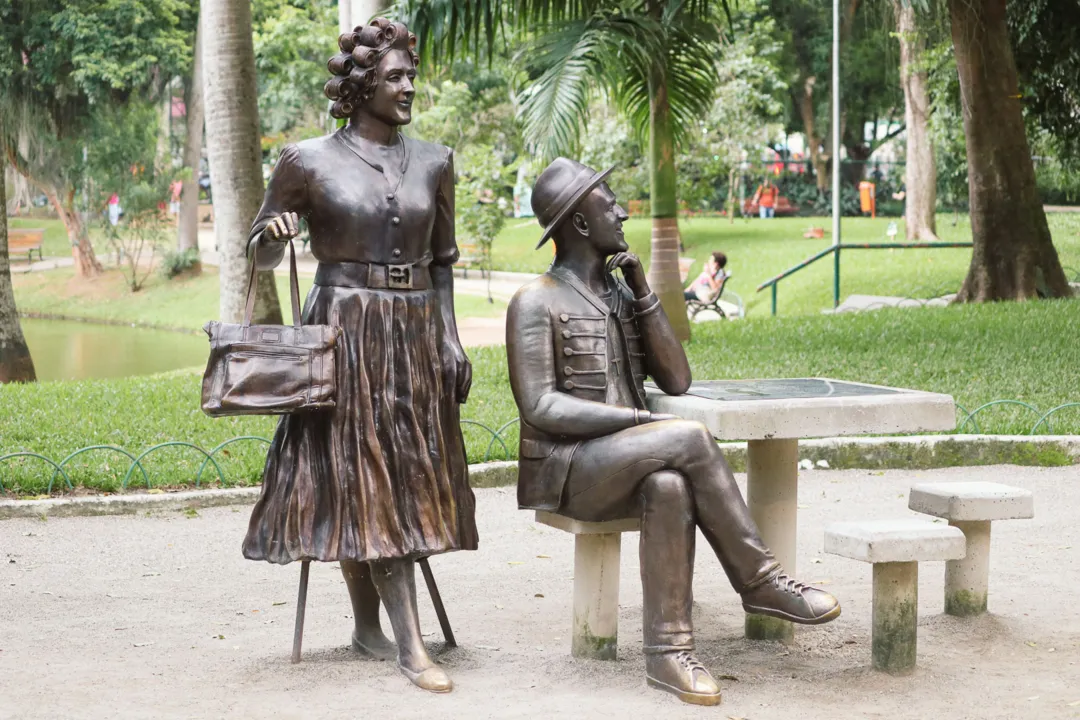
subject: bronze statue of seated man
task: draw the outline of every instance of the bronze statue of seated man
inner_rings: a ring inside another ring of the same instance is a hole
[[[647,375],[667,394],[684,394],[692,383],[688,360],[636,257],[628,253],[621,225],[628,217],[604,181],[610,171],[599,173],[576,162],[559,157],[537,178],[531,204],[544,230],[540,245],[553,238],[556,258],[548,272],[519,290],[508,310],[507,343],[510,378],[521,419],[519,507],[552,511],[578,520],[596,522],[639,516],[644,642],[647,682],[693,704],[719,704],[721,691],[707,669],[695,658],[691,612],[696,529],[700,527],[747,611],[806,624],[820,624],[838,617],[841,608],[834,596],[788,577],[761,539],[731,471],[711,435],[702,424],[647,411],[643,383]],[[620,268],[626,283],[615,280],[613,270]]]

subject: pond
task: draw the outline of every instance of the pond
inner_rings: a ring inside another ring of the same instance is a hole
[[[21,325],[31,353],[39,381],[98,379],[151,374],[195,366],[205,366],[209,351],[209,344],[206,336],[160,330],[53,320],[22,319]]]

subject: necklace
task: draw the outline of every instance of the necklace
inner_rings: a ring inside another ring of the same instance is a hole
[[[335,135],[339,141],[355,155],[364,162],[380,173],[389,186],[384,168],[381,164],[373,161],[364,156],[354,142],[345,138],[344,128]],[[391,194],[396,194],[403,181],[408,162],[408,157],[404,141],[404,137],[401,133],[397,133],[397,144],[400,148],[401,156],[400,172],[397,181],[393,186],[391,190]]]

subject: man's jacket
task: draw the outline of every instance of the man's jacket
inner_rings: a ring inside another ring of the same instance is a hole
[[[645,412],[644,379],[649,375],[665,393],[682,394],[690,385],[690,373],[685,353],[654,293],[636,300],[625,285],[608,276],[611,297],[606,303],[570,271],[555,268],[520,289],[509,306],[507,320],[507,348],[511,384],[521,417],[518,499],[521,508],[557,510],[573,455],[579,443],[632,427]]]

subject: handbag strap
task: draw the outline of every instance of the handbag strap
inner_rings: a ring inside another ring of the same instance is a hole
[[[290,293],[294,327],[298,328],[302,327],[302,321],[299,298],[298,275],[294,243],[290,238],[289,242],[290,260]],[[249,278],[243,326],[247,327],[251,325],[254,308],[257,284],[257,265],[255,255],[250,262]]]

